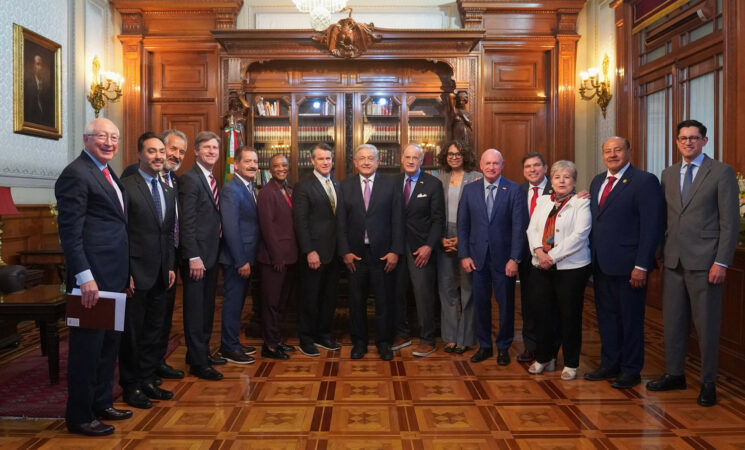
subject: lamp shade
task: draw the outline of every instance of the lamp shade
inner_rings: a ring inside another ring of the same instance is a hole
[[[9,187],[0,187],[0,215],[9,215],[18,214],[18,210],[16,208],[12,198],[11,191]]]

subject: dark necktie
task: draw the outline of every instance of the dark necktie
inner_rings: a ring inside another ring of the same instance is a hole
[[[490,186],[487,186],[487,190],[488,190],[486,202],[487,209],[487,213],[489,220],[491,220],[494,204],[494,191],[496,186],[492,185],[488,185]]]
[[[599,207],[602,208],[608,196],[612,189],[613,185],[617,178],[613,176],[611,176],[607,178],[608,181],[602,193],[601,198],[599,203]]]
[[[411,194],[411,187],[412,179],[411,177],[407,177],[403,193],[405,202],[405,206],[408,206],[409,201]]]
[[[532,187],[533,193],[530,206],[530,217],[532,217],[532,215],[536,206],[537,202],[538,192],[539,187]]]
[[[157,177],[151,178],[151,190],[154,204],[156,212],[158,219],[162,222],[163,217],[161,200],[158,189],[158,184]]]
[[[683,184],[681,190],[681,200],[682,204],[686,204],[690,193],[690,189],[692,185],[693,180],[693,176],[692,171],[694,165],[692,163],[688,163],[684,177]]]

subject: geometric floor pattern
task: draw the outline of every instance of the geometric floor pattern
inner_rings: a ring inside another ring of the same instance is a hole
[[[535,376],[513,360],[523,345],[517,341],[511,350],[513,363],[501,368],[494,359],[478,364],[470,363],[471,350],[464,355],[446,354],[441,351],[422,359],[411,356],[412,347],[402,349],[390,363],[378,359],[373,345],[363,360],[350,360],[350,346],[312,358],[295,353],[288,361],[261,360],[250,366],[230,365],[218,367],[226,379],[214,383],[188,376],[183,380],[165,381],[163,387],[175,391],[174,400],[158,402],[151,410],[136,410],[133,419],[115,423],[116,434],[103,438],[83,438],[67,434],[62,420],[0,420],[0,448],[29,449],[93,448],[98,449],[545,449],[745,449],[745,390],[730,380],[719,379],[719,404],[710,408],[700,408],[695,401],[699,387],[696,364],[688,364],[688,390],[654,394],[643,387],[645,382],[663,372],[661,314],[649,309],[647,317],[647,352],[642,384],[629,391],[611,389],[609,382],[586,382],[581,374],[596,367],[600,349],[592,303],[589,298],[585,305],[582,355],[578,380],[567,382],[560,380],[560,371]],[[180,347],[169,357],[169,363],[184,369],[185,347]],[[254,346],[261,341],[245,340]]]

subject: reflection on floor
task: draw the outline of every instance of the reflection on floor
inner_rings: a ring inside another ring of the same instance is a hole
[[[422,359],[411,356],[412,346],[402,350],[391,363],[379,360],[372,345],[364,360],[351,360],[349,344],[334,352],[321,351],[320,359],[296,354],[288,361],[278,362],[259,359],[251,366],[228,365],[219,367],[226,377],[220,382],[203,381],[190,376],[183,380],[165,382],[163,387],[175,391],[175,400],[156,403],[151,410],[136,410],[133,419],[117,423],[115,435],[104,438],[85,438],[67,434],[63,420],[0,420],[0,448],[59,448],[320,449],[449,449],[526,448],[706,448],[710,449],[745,448],[745,389],[728,380],[719,380],[719,404],[711,408],[700,408],[695,401],[699,387],[696,365],[690,364],[687,371],[689,389],[670,393],[651,393],[642,386],[647,380],[663,372],[661,313],[650,309],[647,320],[647,356],[642,385],[628,391],[616,391],[606,382],[586,382],[580,376],[597,366],[600,349],[593,304],[588,297],[585,307],[583,352],[578,381],[562,382],[559,371],[537,376],[529,375],[526,365],[517,364],[513,358],[523,345],[517,341],[512,349],[513,363],[502,368],[493,359],[476,365],[469,361],[472,350],[461,356],[441,352]],[[185,348],[181,347],[168,359],[171,365],[184,369]],[[180,333],[181,317],[174,318],[175,333]],[[248,340],[254,346],[261,342]]]

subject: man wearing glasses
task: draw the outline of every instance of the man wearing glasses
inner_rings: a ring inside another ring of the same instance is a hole
[[[684,372],[689,332],[689,311],[697,331],[701,358],[701,389],[697,401],[700,406],[713,406],[716,402],[716,382],[722,307],[722,295],[727,267],[732,262],[739,230],[738,184],[733,168],[703,154],[703,147],[707,144],[706,127],[696,120],[687,120],[677,124],[677,145],[683,160],[663,171],[661,179],[667,207],[667,226],[664,253],[663,301],[666,367],[666,373],[656,380],[647,383],[647,390],[662,391],[687,388]]]

